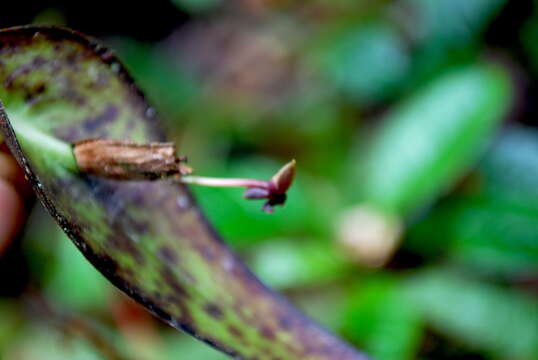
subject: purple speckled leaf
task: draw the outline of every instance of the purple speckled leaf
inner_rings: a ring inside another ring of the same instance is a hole
[[[117,181],[85,176],[69,170],[39,143],[24,141],[23,129],[33,129],[65,143],[92,137],[98,137],[146,142],[165,140],[154,111],[146,103],[140,92],[115,56],[106,48],[78,33],[65,29],[49,27],[20,27],[0,31],[0,98],[5,105],[0,110],[0,124],[5,140],[32,183],[37,194],[52,215],[90,262],[115,285],[170,325],[185,331],[233,356],[244,359],[366,359],[362,355],[303,316],[282,298],[262,285],[246,268],[221,240],[202,215],[185,187],[168,181]]]

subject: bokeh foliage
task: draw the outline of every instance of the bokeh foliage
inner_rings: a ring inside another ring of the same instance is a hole
[[[194,188],[198,201],[227,241],[240,252],[259,276],[324,324],[378,359],[535,359],[538,355],[538,136],[534,98],[538,73],[538,12],[533,1],[499,0],[292,1],[211,1],[179,0],[171,2],[189,19],[160,41],[148,42],[133,36],[111,33],[106,36],[166,121],[170,133],[199,175],[267,177],[289,158],[298,159],[298,181],[290,191],[288,204],[269,217],[261,212],[259,203],[242,200],[240,191]],[[42,213],[33,213],[21,240],[4,258],[18,256],[26,265],[25,287],[39,290],[53,303],[94,321],[124,353],[144,359],[223,359],[222,355],[164,328],[137,310],[120,311],[131,306],[93,270]],[[0,303],[0,353],[9,358],[33,359],[36,352],[43,358],[94,359],[100,353],[82,336],[70,336],[67,348],[55,327],[27,314],[26,295],[5,294]],[[366,204],[379,209],[402,223],[402,234],[384,265],[373,268],[341,249],[339,221],[349,209]],[[520,12],[521,3],[528,3],[532,11]],[[78,27],[65,16],[65,25]],[[50,21],[41,13],[39,22]]]

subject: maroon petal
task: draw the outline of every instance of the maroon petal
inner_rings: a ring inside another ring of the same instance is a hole
[[[261,199],[268,198],[270,193],[268,189],[253,187],[255,188],[248,188],[244,193],[243,197],[246,199]]]

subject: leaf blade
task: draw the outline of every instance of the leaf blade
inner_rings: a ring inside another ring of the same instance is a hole
[[[185,331],[231,355],[243,358],[279,356],[285,359],[365,359],[362,355],[308,320],[284,300],[264,287],[225,245],[203,217],[186,187],[163,181],[124,182],[79,175],[67,169],[52,158],[37,144],[18,140],[10,121],[24,123],[63,141],[72,142],[90,137],[104,137],[144,142],[163,141],[164,137],[154,113],[119,62],[109,50],[80,34],[66,29],[45,27],[19,27],[0,31],[0,96],[5,102],[5,109],[0,107],[0,125],[7,143],[33,185],[36,192],[49,211],[90,262],[115,285],[170,325]]]

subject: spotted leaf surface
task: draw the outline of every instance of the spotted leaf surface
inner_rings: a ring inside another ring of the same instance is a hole
[[[67,143],[95,137],[146,142],[166,140],[154,110],[148,106],[140,92],[117,59],[109,50],[84,36],[70,30],[46,27],[23,27],[0,30],[0,98],[5,106],[0,111],[0,123],[4,138],[47,209],[92,264],[115,285],[170,325],[183,330],[235,357],[245,359],[362,359],[366,358],[303,316],[283,299],[263,286],[224,244],[202,215],[185,187],[168,181],[128,181],[108,180],[80,174],[68,166],[71,159],[58,158],[39,143],[25,140],[24,134],[34,130]]]

